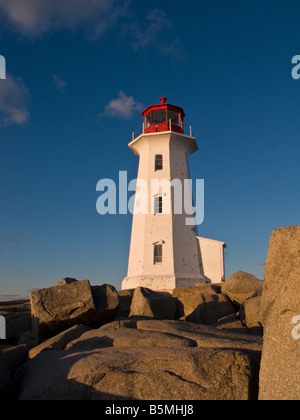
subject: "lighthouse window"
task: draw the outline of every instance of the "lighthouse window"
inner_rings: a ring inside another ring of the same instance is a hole
[[[166,123],[166,110],[156,110],[158,111],[153,111],[152,116],[152,124],[159,124]]]
[[[164,213],[163,212],[163,198],[161,196],[158,196],[154,197],[154,213],[155,215]]]
[[[163,262],[163,246],[161,245],[155,245],[154,248],[154,264],[158,264]]]
[[[156,155],[155,158],[155,171],[163,170],[163,155]]]
[[[168,119],[171,120],[173,125],[179,125],[179,113],[174,111],[169,110],[168,113]]]
[[[151,126],[152,122],[152,113],[150,112],[147,116],[146,114],[145,121],[146,128],[149,128]]]

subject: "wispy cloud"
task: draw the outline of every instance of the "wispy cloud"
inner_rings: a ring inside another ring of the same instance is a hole
[[[84,29],[92,37],[99,37],[109,28],[117,22],[121,17],[126,15],[130,0],[29,0],[0,0],[0,11],[3,17],[3,23],[22,35],[29,37],[38,37],[43,35],[48,32],[52,32],[60,30],[71,30]]]
[[[8,234],[3,236],[0,242],[0,255],[5,250],[14,251],[18,251],[19,249],[24,243],[29,242],[33,242],[34,238],[32,234],[30,233],[24,233],[26,234],[22,234],[15,236],[13,236]]]
[[[185,57],[184,47],[179,37],[172,38],[172,22],[163,10],[158,9],[154,9],[149,11],[144,20],[140,21],[133,17],[132,18],[131,22],[123,25],[122,33],[124,37],[128,37],[133,48],[136,51],[144,49],[150,49],[158,51],[161,55],[172,58],[177,58],[181,59]]]
[[[176,59],[184,59],[186,58],[186,54],[184,48],[184,47],[179,37],[176,37],[172,42],[159,45],[158,49],[162,55],[168,57]]]
[[[24,84],[21,78],[8,75],[7,76],[6,80],[0,80],[0,126],[4,126],[16,124],[18,125],[27,122],[29,116],[29,112],[27,106],[29,98],[29,91]]]
[[[105,107],[105,111],[99,114],[100,117],[105,116],[114,117],[118,117],[128,119],[132,117],[134,113],[143,109],[143,104],[139,103],[131,96],[127,96],[124,92],[120,91],[118,97],[110,101]]]
[[[52,77],[53,80],[55,84],[56,90],[64,94],[65,94],[65,89],[67,84],[65,80],[64,80],[58,76],[54,74]]]
[[[266,264],[266,262],[261,262],[256,264],[258,265],[256,266],[265,266]]]
[[[147,47],[150,44],[154,43],[162,32],[167,29],[170,29],[171,25],[170,20],[166,16],[165,12],[161,10],[155,9],[150,11],[147,15],[146,20],[146,24],[142,25],[140,22],[134,21],[124,26],[123,33],[129,35],[133,48],[136,50]]]
[[[32,39],[39,38],[49,33],[53,33],[61,30],[74,32],[79,30],[83,32],[90,41],[99,38],[112,27],[137,51],[150,47],[168,57],[179,58],[184,57],[183,48],[178,37],[172,38],[172,21],[163,10],[156,8],[138,16],[133,12],[131,6],[132,0],[0,0],[0,21],[2,28],[9,29],[25,37]]]

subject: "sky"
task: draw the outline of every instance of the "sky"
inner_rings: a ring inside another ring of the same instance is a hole
[[[225,260],[226,276],[241,270],[263,278],[270,235],[275,228],[299,224],[300,206],[299,172],[300,152],[300,81],[292,77],[293,57],[300,54],[300,2],[295,0],[246,0],[184,1],[172,0],[142,2],[134,0],[0,0],[0,54],[6,60],[6,79],[0,79],[0,301],[27,297],[31,290],[54,286],[62,277],[73,277],[80,280],[89,279],[92,285],[113,284],[118,290],[127,272],[132,218],[131,214],[101,216],[96,212],[97,182],[105,177],[118,181],[119,171],[128,171],[128,179],[137,177],[138,160],[128,147],[133,132],[142,127],[141,111],[165,95],[170,103],[184,108],[187,125],[191,125],[200,150],[190,157],[191,179],[205,179],[205,221],[198,229],[198,235],[226,242]]]

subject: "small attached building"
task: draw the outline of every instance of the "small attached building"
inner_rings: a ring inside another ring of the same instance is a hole
[[[205,278],[207,283],[221,283],[225,281],[225,272],[224,253],[224,249],[228,246],[223,242],[214,240],[200,237],[197,237],[199,248],[199,255],[201,275]]]

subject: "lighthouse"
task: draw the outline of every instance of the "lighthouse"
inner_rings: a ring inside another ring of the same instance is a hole
[[[156,290],[174,289],[180,287],[192,287],[198,284],[207,282],[201,268],[201,259],[199,253],[199,245],[195,227],[187,222],[187,215],[182,204],[183,196],[175,187],[185,186],[184,182],[190,178],[188,160],[189,156],[198,150],[196,139],[192,135],[191,128],[186,135],[184,121],[185,115],[184,110],[180,107],[168,104],[166,98],[162,97],[159,104],[150,106],[143,111],[143,127],[141,135],[135,138],[134,134],[129,147],[139,158],[139,164],[135,205],[133,216],[128,273],[122,284],[122,289],[132,289],[140,286]],[[144,203],[141,210],[141,188],[145,188]],[[183,194],[192,194],[191,189]],[[169,180],[169,187],[163,188]]]

